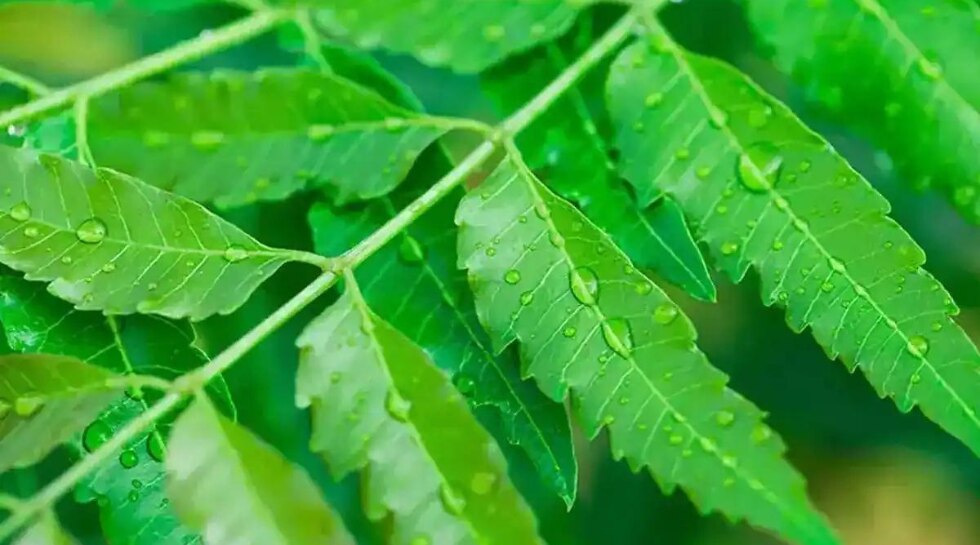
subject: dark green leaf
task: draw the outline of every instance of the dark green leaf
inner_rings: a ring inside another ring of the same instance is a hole
[[[778,533],[800,544],[831,545],[838,541],[807,499],[803,479],[782,457],[786,447],[763,422],[763,412],[725,386],[727,380],[696,347],[693,326],[669,298],[638,271],[604,234],[578,211],[545,188],[512,152],[485,183],[462,201],[456,218],[460,228],[460,265],[469,269],[481,320],[499,349],[519,340],[525,372],[536,378],[541,388],[555,400],[563,400],[570,390],[581,423],[592,436],[608,426],[614,457],[627,459],[635,470],[647,466],[661,485],[670,491],[679,483],[703,512],[716,510]]]
[[[338,477],[357,469],[365,469],[366,511],[373,518],[393,517],[392,543],[402,545],[421,543],[539,544],[535,518],[508,478],[504,457],[490,435],[483,430],[445,374],[434,366],[420,347],[371,312],[356,285],[349,280],[343,297],[309,325],[297,343],[302,351],[297,383],[297,404],[312,407],[314,430],[311,448],[321,453]]]

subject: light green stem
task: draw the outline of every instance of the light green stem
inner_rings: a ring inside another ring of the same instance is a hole
[[[204,366],[174,381],[171,391],[147,411],[128,423],[103,445],[83,458],[10,515],[0,526],[0,542],[9,537],[38,513],[47,508],[138,434],[179,405],[185,396],[197,392],[207,383],[228,369],[245,354],[333,286],[344,271],[357,267],[438,202],[457,188],[497,151],[497,145],[514,137],[545,111],[587,72],[628,38],[636,20],[636,13],[632,11],[625,16],[550,84],[523,107],[501,123],[493,133],[493,138],[484,141],[454,168],[419,197],[380,228],[334,262],[334,270],[325,273]]]
[[[267,10],[256,12],[244,19],[181,43],[171,48],[143,58],[133,63],[71,86],[48,93],[33,101],[0,113],[0,127],[23,122],[36,116],[68,105],[82,97],[90,98],[133,83],[139,80],[181,64],[204,57],[215,52],[241,43],[267,31],[293,16],[293,12],[284,10]]]
[[[52,90],[49,87],[37,80],[13,70],[0,66],[0,82],[6,82],[29,92],[35,95],[40,96],[47,94]]]

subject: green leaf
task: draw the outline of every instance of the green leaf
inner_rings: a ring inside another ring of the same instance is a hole
[[[28,280],[50,282],[48,290],[82,310],[102,310],[108,314],[153,313],[174,318],[189,317],[196,320],[218,313],[227,314],[241,305],[260,283],[291,259],[297,259],[293,252],[269,248],[192,201],[161,191],[138,180],[107,169],[91,170],[81,164],[31,150],[0,147],[0,263],[26,273]]]
[[[565,408],[548,400],[533,384],[521,380],[516,354],[511,351],[496,355],[478,322],[465,276],[455,268],[456,254],[453,214],[462,190],[441,202],[417,220],[404,233],[356,269],[366,301],[380,317],[404,333],[417,345],[424,349],[438,366],[448,373],[473,408],[490,405],[500,412],[508,442],[521,447],[528,455],[545,482],[571,506],[576,496],[577,467]],[[316,205],[309,216],[317,250],[324,255],[339,255],[371,233],[394,215],[398,207],[410,201],[416,192],[408,188],[362,209],[346,210]]]
[[[48,354],[36,355],[0,355],[0,462],[0,472],[35,464],[81,429],[120,394],[120,386],[112,373],[73,358]]]
[[[306,188],[327,188],[340,203],[373,198],[387,193],[403,179],[421,152],[454,126],[450,120],[420,115],[390,103],[375,92],[351,80],[312,69],[264,69],[254,73],[223,71],[206,74],[179,74],[164,82],[145,82],[120,91],[93,103],[89,120],[90,144],[97,163],[132,174],[154,185],[201,202],[212,202],[223,207],[242,205],[259,200],[278,200]]]
[[[641,209],[624,188],[608,155],[608,145],[599,132],[598,126],[609,123],[607,119],[599,119],[590,109],[586,96],[602,96],[601,82],[587,79],[570,90],[524,131],[518,138],[519,147],[528,157],[528,163],[558,195],[575,202],[592,221],[605,230],[631,258],[637,267],[654,271],[699,299],[715,300],[716,290],[700,252],[694,242],[676,203],[666,202],[655,208]],[[558,75],[567,65],[561,43],[552,43],[509,61],[483,75],[484,85],[505,112],[515,111]],[[590,26],[584,23],[571,33],[576,41],[587,41]]]
[[[96,313],[79,312],[45,292],[41,285],[8,275],[0,276],[0,320],[12,348],[25,353],[44,352],[73,356],[120,375],[140,374],[172,379],[205,363],[208,357],[192,346],[195,337],[189,326],[152,316],[106,317]],[[138,435],[81,483],[75,494],[79,501],[98,501],[104,533],[112,543],[135,545],[184,545],[201,542],[193,532],[180,524],[168,503],[164,488],[164,438],[173,420],[167,416],[156,427]],[[98,447],[134,418],[143,413],[159,397],[159,393],[136,388],[117,398],[103,412],[89,415],[85,432],[75,436],[69,445],[79,457]],[[227,414],[234,414],[235,410],[223,381],[219,379],[207,385],[211,396]]]
[[[434,366],[420,347],[371,312],[352,277],[348,279],[343,297],[309,325],[297,342],[302,351],[297,381],[297,404],[312,407],[314,433],[311,448],[322,455],[338,477],[358,469],[365,469],[366,511],[371,518],[393,517],[392,543],[404,545],[419,543],[462,543],[525,544],[540,543],[533,514],[510,482],[503,456],[493,438],[482,429],[446,376]]]
[[[980,48],[980,35],[977,31],[980,9],[972,0],[953,0],[942,2],[880,2],[876,0],[838,0],[806,3],[790,0],[753,0],[747,3],[749,17],[760,39],[772,46],[776,63],[805,86],[810,98],[822,104],[839,122],[852,125],[887,150],[900,173],[918,187],[935,186],[943,191],[969,221],[980,224],[980,80],[977,76],[976,53]]]
[[[627,459],[633,468],[648,467],[661,486],[670,491],[679,483],[703,512],[715,510],[773,531],[804,545],[835,544],[834,536],[806,499],[803,479],[782,457],[785,447],[764,423],[762,411],[725,386],[727,380],[696,347],[694,327],[667,296],[634,268],[608,237],[568,203],[559,199],[537,180],[512,151],[488,180],[463,200],[458,211],[460,264],[469,270],[481,320],[499,349],[519,340],[525,373],[536,378],[540,387],[555,400],[562,400],[570,390],[581,423],[592,437],[608,426],[614,456]]]
[[[26,529],[19,537],[14,539],[12,545],[76,545],[77,541],[62,530],[53,513],[47,513]]]
[[[199,398],[178,418],[171,435],[166,463],[168,474],[167,490],[174,507],[185,522],[204,536],[208,545],[227,545],[245,543],[268,545],[353,545],[353,540],[308,475],[246,429],[220,415],[206,398]]]
[[[903,412],[917,405],[929,417],[980,455],[980,419],[978,415],[980,354],[951,316],[959,312],[948,293],[922,266],[925,254],[902,228],[888,217],[889,204],[822,139],[807,129],[786,107],[774,100],[737,71],[721,62],[684,52],[658,31],[652,44],[639,43],[624,51],[615,63],[609,83],[610,110],[618,126],[623,173],[637,189],[642,204],[663,190],[677,199],[689,217],[700,225],[698,236],[710,248],[720,268],[738,282],[751,266],[761,277],[764,303],[786,307],[788,325],[798,332],[809,326],[830,357],[839,357],[851,370],[860,366],[881,396],[891,396]],[[651,107],[649,96],[659,97]]]
[[[596,0],[502,0],[491,2],[484,0],[435,0],[424,2],[404,0],[311,0],[310,4],[317,6],[316,21],[328,34],[348,38],[365,50],[379,46],[393,51],[413,55],[425,64],[448,68],[460,72],[478,72],[514,53],[529,49],[535,45],[561,35],[573,23],[578,9],[596,2]]]

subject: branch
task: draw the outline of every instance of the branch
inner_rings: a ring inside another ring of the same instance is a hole
[[[567,91],[588,71],[629,37],[637,18],[634,10],[625,16],[551,83],[522,108],[502,122],[491,135],[439,181],[375,232],[335,261],[334,270],[326,272],[207,364],[175,380],[169,393],[140,416],[132,420],[103,445],[82,459],[13,512],[0,526],[0,542],[9,537],[38,513],[45,510],[129,441],[180,404],[186,396],[194,393],[229,368],[245,354],[333,286],[342,274],[357,267],[438,202],[454,190],[496,152],[498,144],[510,140],[531,123]]]
[[[0,113],[0,127],[25,121],[35,116],[66,106],[80,98],[91,98],[130,84],[152,75],[200,58],[220,50],[239,44],[267,31],[292,17],[293,12],[285,10],[267,10],[254,13],[248,17],[181,43],[171,48],[143,58],[133,63],[71,86],[48,93],[33,101]]]
[[[48,94],[51,90],[48,86],[33,78],[7,68],[0,66],[0,83],[6,82],[29,92],[35,95],[40,96]]]

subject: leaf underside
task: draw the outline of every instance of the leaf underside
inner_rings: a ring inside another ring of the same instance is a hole
[[[804,544],[837,543],[823,521],[807,501],[802,478],[782,457],[786,446],[763,424],[761,411],[725,386],[727,378],[710,364],[696,347],[693,326],[660,289],[645,278],[599,229],[572,206],[550,192],[511,156],[505,159],[491,177],[462,201],[456,218],[460,228],[460,264],[469,270],[480,317],[499,349],[519,339],[524,369],[552,399],[562,400],[569,390],[581,423],[593,437],[604,426],[608,427],[614,456],[625,459],[635,468],[647,466],[664,489],[671,490],[679,483],[703,513],[717,509],[733,519],[744,519]]]
[[[903,412],[917,405],[929,417],[980,455],[980,419],[978,415],[980,354],[960,327],[950,318],[959,311],[944,288],[923,268],[924,254],[904,230],[888,217],[889,205],[858,173],[784,107],[727,64],[681,51],[662,33],[649,44],[639,43],[624,51],[615,63],[609,83],[609,106],[620,133],[617,141],[622,153],[621,173],[634,185],[643,204],[663,190],[675,198],[698,228],[697,236],[709,247],[719,267],[738,282],[751,267],[761,276],[764,303],[786,307],[788,325],[798,332],[809,326],[830,357],[839,357],[850,369],[861,368],[880,395],[892,397]]]
[[[253,72],[219,71],[208,74],[179,74],[164,82],[143,82],[93,102],[89,119],[90,146],[98,164],[129,173],[151,184],[201,202],[212,202],[221,207],[243,205],[259,200],[279,200],[306,188],[325,188],[339,202],[373,198],[388,193],[405,177],[418,155],[448,129],[445,123],[395,106],[375,92],[341,76],[304,68],[283,68]]]
[[[366,511],[371,518],[393,517],[392,543],[406,545],[425,542],[437,545],[539,543],[534,515],[509,480],[503,455],[490,435],[482,429],[450,381],[411,340],[371,313],[356,286],[349,283],[343,297],[309,325],[297,342],[302,351],[297,381],[297,403],[312,407],[314,429],[311,449],[322,454],[338,477],[357,469],[365,470]]]
[[[173,318],[189,317],[198,320],[217,313],[226,314],[238,308],[261,283],[290,259],[288,253],[268,248],[195,202],[161,191],[134,178],[106,169],[92,170],[76,162],[29,150],[0,147],[0,263],[26,273],[28,280],[49,282],[48,291],[84,310],[101,310],[108,314],[154,313]]]
[[[72,356],[120,375],[140,374],[172,379],[197,367],[207,361],[207,357],[191,345],[195,339],[189,326],[153,316],[108,318],[96,313],[79,312],[45,292],[42,286],[8,275],[0,276],[0,320],[9,343],[14,350],[26,353],[50,353]],[[112,543],[135,545],[186,545],[200,542],[193,532],[178,522],[164,491],[164,466],[161,459],[165,454],[164,438],[172,422],[172,417],[157,422],[156,427],[139,434],[76,487],[76,498],[80,501],[98,501],[104,533]],[[105,410],[89,416],[85,433],[76,435],[68,444],[79,457],[96,448],[134,418],[146,411],[160,394],[136,389],[125,396],[118,396]],[[207,385],[208,392],[226,414],[234,414],[235,410],[223,381],[219,379]]]
[[[579,8],[595,2],[595,0],[537,0],[530,2],[522,0],[503,0],[491,2],[484,0],[436,0],[425,2],[405,0],[317,0],[316,22],[329,34],[349,38],[362,48],[382,47],[397,52],[411,54],[426,64],[468,73],[480,71],[512,54],[529,48],[560,35],[572,24]]]
[[[934,186],[942,190],[968,221],[980,224],[980,79],[976,75],[976,53],[980,48],[980,36],[975,29],[980,10],[973,1],[919,2],[880,2],[876,0],[830,0],[815,7],[793,0],[753,0],[747,3],[749,18],[761,40],[772,46],[777,64],[803,84],[812,99],[820,103],[837,120],[855,127],[888,151],[898,171],[918,187]]]
[[[225,418],[204,398],[199,397],[177,420],[172,431],[166,465],[168,473],[167,491],[174,507],[188,525],[200,531],[207,545],[229,545],[245,543],[268,545],[353,545],[354,541],[308,475],[246,429]]]
[[[46,354],[42,355],[0,355],[0,472],[35,464],[81,429],[117,397],[122,395],[118,386],[112,386],[113,374],[74,358]]]

